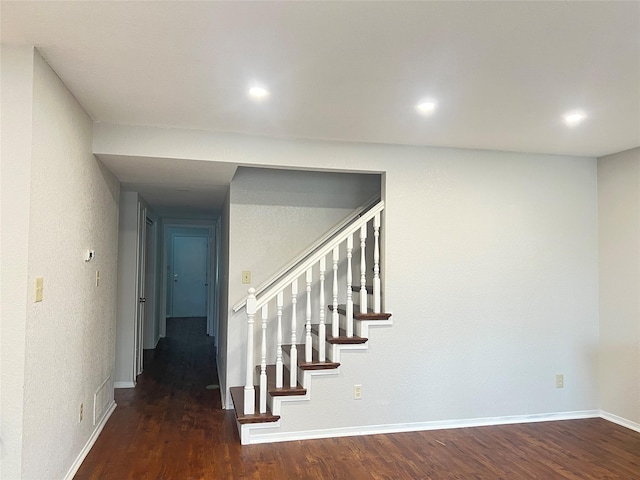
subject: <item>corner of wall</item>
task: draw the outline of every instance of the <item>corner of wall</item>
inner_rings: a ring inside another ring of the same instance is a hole
[[[2,389],[0,400],[0,430],[2,434],[2,447],[0,455],[0,478],[22,478],[23,434],[26,328],[28,296],[28,270],[29,216],[31,191],[34,47],[0,45],[0,81],[2,85],[0,100],[0,110],[2,129],[1,151],[2,163],[0,182],[0,199],[1,209],[0,246],[2,262],[0,268],[0,350],[0,382]]]
[[[598,212],[599,234],[599,335],[600,339],[599,354],[600,407],[608,419],[619,423],[623,421],[635,425],[640,424],[640,179],[640,147],[604,157],[598,159]]]
[[[227,375],[228,365],[228,330],[229,322],[228,311],[229,303],[228,299],[229,285],[229,244],[230,238],[229,233],[230,211],[230,189],[227,193],[221,214],[220,223],[220,282],[219,287],[220,293],[218,334],[219,334],[217,354],[218,376],[223,403],[221,404],[227,408],[229,407],[227,402],[230,397],[228,393]]]

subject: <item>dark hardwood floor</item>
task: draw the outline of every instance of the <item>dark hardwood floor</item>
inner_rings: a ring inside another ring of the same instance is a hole
[[[240,445],[232,411],[221,410],[219,391],[205,388],[217,382],[211,338],[205,336],[204,319],[174,319],[168,323],[168,337],[163,339],[153,355],[149,355],[136,389],[116,390],[117,408],[76,475],[75,479],[274,479],[434,479],[581,479],[640,479],[640,434],[601,419],[592,419],[340,438],[245,446]]]

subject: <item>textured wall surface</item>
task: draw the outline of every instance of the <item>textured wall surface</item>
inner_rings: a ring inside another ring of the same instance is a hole
[[[640,147],[632,150],[598,159],[600,295],[600,356],[601,410],[640,424]]]
[[[237,273],[247,269],[252,272],[252,286],[258,286],[293,258],[315,242],[319,237],[374,195],[380,191],[380,177],[376,175],[363,175],[299,171],[239,168],[231,184],[230,271]],[[245,296],[248,286],[240,283],[240,274],[230,278],[230,303],[234,304]]]
[[[222,208],[220,221],[221,227],[220,250],[219,254],[220,268],[220,301],[218,307],[219,316],[218,337],[217,362],[219,381],[223,405],[227,406],[227,389],[226,374],[228,362],[227,357],[228,322],[229,300],[229,235],[230,227],[229,223],[230,211],[230,192],[228,192]],[[237,361],[235,355],[233,361]]]
[[[105,170],[92,154],[92,122],[60,80],[37,53],[34,62],[31,191],[29,218],[28,288],[30,295],[36,277],[44,277],[44,297],[42,303],[33,303],[31,295],[27,304],[23,436],[23,479],[63,478],[95,429],[93,422],[93,395],[106,380],[111,402],[115,331],[118,201],[119,184],[112,174]],[[94,249],[96,256],[91,262],[84,262],[83,254],[86,249]],[[83,421],[79,421],[80,404],[84,406]],[[96,287],[96,271],[100,271],[100,285]]]
[[[0,437],[0,478],[7,479],[21,478],[23,402],[26,314],[28,291],[28,256],[30,184],[33,98],[33,47],[10,47],[2,45],[0,79],[2,84],[1,95],[1,155],[2,159],[0,193],[1,212],[0,249],[1,266],[0,275]]]
[[[598,247],[596,159],[588,158],[449,149],[278,140],[199,132],[96,125],[95,152],[226,161],[249,165],[272,165],[312,169],[385,172],[385,260],[383,268],[386,309],[393,313],[394,326],[372,332],[369,352],[352,354],[365,395],[359,402],[353,399],[353,372],[345,359],[342,377],[319,379],[314,385],[314,395],[335,399],[330,406],[320,402],[284,406],[283,418],[292,418],[282,429],[307,430],[309,416],[326,427],[443,420],[590,410],[598,408]],[[243,385],[244,348],[228,348],[227,362],[239,365],[238,373],[225,379],[227,386]],[[229,318],[227,335],[229,345],[244,335],[244,326]],[[555,389],[555,374],[565,374],[565,388]],[[230,283],[240,273],[230,268]]]
[[[138,192],[120,192],[119,209],[118,249],[117,290],[117,317],[115,363],[114,381],[117,387],[130,387],[135,384],[134,367],[134,341],[138,303],[137,294],[138,231],[139,197]]]

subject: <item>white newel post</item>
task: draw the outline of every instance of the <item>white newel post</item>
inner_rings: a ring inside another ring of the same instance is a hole
[[[377,213],[374,218],[374,267],[373,290],[373,309],[374,313],[381,313],[381,292],[380,269],[380,251],[379,240],[381,221],[381,217],[380,213]]]
[[[267,390],[266,359],[267,349],[266,342],[268,311],[268,306],[266,305],[261,308],[262,314],[262,321],[261,358],[260,379],[259,383],[260,387],[260,402],[259,409],[260,413],[266,413]]]
[[[339,246],[336,246],[333,250],[333,290],[332,301],[333,305],[332,316],[332,337],[339,337],[339,326],[338,303],[338,273],[339,251]]]
[[[282,320],[283,302],[284,294],[281,290],[277,295],[276,301],[277,313],[277,340],[276,363],[276,388],[283,388],[283,366],[282,343]]]
[[[320,260],[319,269],[320,291],[319,306],[320,304],[318,333],[319,351],[319,361],[323,363],[326,359],[326,336],[325,313],[327,307],[325,303],[325,281],[326,257],[322,257]]]
[[[361,285],[360,292],[360,313],[367,313],[367,300],[366,277],[366,250],[367,228],[367,223],[361,227],[360,232],[360,247],[361,251],[360,268],[361,279],[360,280]]]
[[[255,414],[255,394],[253,374],[254,364],[254,322],[257,306],[254,287],[248,290],[248,296],[246,304],[246,310],[248,319],[247,326],[246,359],[246,375],[244,391],[244,414]]]
[[[291,285],[291,301],[292,305],[291,320],[291,338],[290,361],[290,387],[294,389],[297,385],[297,346],[296,344],[297,340],[296,336],[297,320],[297,305],[298,283],[298,279],[294,279]]]
[[[305,362],[312,362],[312,348],[311,321],[311,294],[312,274],[312,270],[310,267],[306,272],[306,297],[305,336]]]
[[[353,234],[349,234],[347,238],[347,289],[346,312],[346,333],[347,337],[353,337],[353,310],[352,279],[353,275],[352,270]]]

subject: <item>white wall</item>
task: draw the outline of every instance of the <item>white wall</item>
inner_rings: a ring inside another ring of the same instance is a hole
[[[234,385],[227,386],[226,374],[228,363],[227,356],[228,322],[229,300],[229,257],[230,205],[230,192],[227,193],[221,212],[220,222],[219,259],[219,305],[217,305],[219,319],[216,358],[217,362],[218,374],[222,403],[223,406],[227,406],[231,398],[227,398],[227,392],[229,387]],[[232,361],[237,363],[237,357],[235,354]]]
[[[118,239],[118,260],[117,287],[118,291],[115,366],[114,382],[117,388],[135,386],[134,365],[135,358],[134,347],[138,303],[137,290],[138,234],[139,197],[137,192],[123,192],[120,195]]]
[[[15,157],[3,158],[3,183],[6,171],[18,180],[16,188],[26,187],[27,198],[22,194],[17,197],[7,219],[19,227],[16,232],[29,251],[12,251],[12,262],[19,267],[17,282],[22,292],[9,300],[16,308],[17,315],[11,322],[19,328],[5,331],[3,310],[3,340],[17,343],[9,355],[23,355],[24,367],[22,415],[11,420],[22,424],[22,453],[15,449],[16,431],[2,432],[3,452],[11,454],[7,462],[3,459],[3,478],[39,479],[64,477],[97,428],[92,419],[94,394],[106,381],[101,414],[113,403],[112,379],[115,326],[118,182],[92,155],[92,121],[42,58],[31,49],[3,48],[3,96],[5,75],[17,75],[24,89],[32,90],[32,101],[12,105],[20,108],[22,125],[9,123],[18,135],[12,146],[22,141]],[[31,61],[31,71],[13,69],[5,70],[5,55],[9,51],[9,57],[19,54],[22,65]],[[36,277],[44,277],[44,297],[42,303],[33,303],[33,287]],[[3,403],[6,395],[11,395],[11,404],[20,401],[11,382],[7,393],[3,379]],[[86,264],[82,257],[85,249],[95,249],[96,259]],[[100,270],[100,287],[95,286],[96,270]],[[79,421],[80,404],[84,406],[84,421]],[[5,207],[10,206],[3,203],[3,233],[5,228]],[[8,415],[20,415],[17,410]]]
[[[0,105],[1,139],[0,199],[1,209],[0,250],[1,265],[0,272],[0,412],[0,479],[22,478],[22,425],[24,405],[25,342],[27,309],[28,295],[28,263],[31,157],[33,101],[33,47],[9,47],[2,45],[0,55],[1,101]]]
[[[230,187],[230,271],[248,270],[252,272],[252,286],[258,286],[312,244],[322,235],[380,191],[380,175],[316,172],[241,167],[237,170]],[[234,304],[246,296],[248,286],[241,283],[241,274],[230,278],[229,302]]]
[[[393,313],[394,327],[371,332],[370,351],[345,357],[341,377],[317,381],[314,388],[320,398],[330,397],[337,401],[330,406],[314,401],[307,405],[285,406],[282,417],[295,419],[282,429],[307,429],[296,412],[303,410],[325,428],[374,423],[393,423],[598,410],[598,276],[596,160],[589,158],[450,149],[279,140],[175,130],[97,125],[93,145],[97,153],[156,156],[233,162],[245,165],[266,165],[336,171],[385,172],[385,308]],[[245,333],[245,323],[231,320],[227,326],[227,387],[243,384],[244,349],[238,346]],[[360,401],[351,400],[355,377],[364,387],[365,397]],[[229,267],[230,284],[240,276],[239,265]],[[565,374],[565,388],[555,389],[555,374]]]
[[[601,409],[607,413],[634,424],[636,429],[640,429],[640,148],[631,150],[598,159],[599,254],[600,270],[600,359]]]
[[[593,159],[450,150],[425,152],[425,168],[407,158],[393,163],[386,176],[386,303],[395,321],[393,328],[370,331],[370,351],[344,355],[340,378],[316,381],[313,405],[285,406],[280,432],[318,429],[470,419],[598,410],[598,343],[596,173]],[[361,404],[352,399],[353,384],[363,384],[364,396]],[[556,389],[554,384],[555,373],[565,374],[565,389]]]

